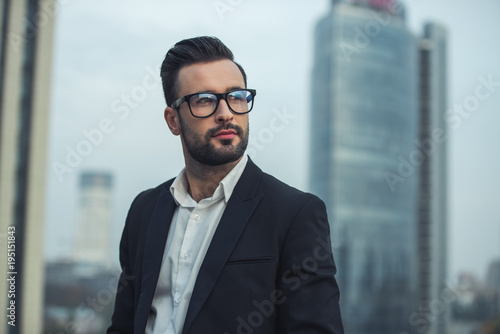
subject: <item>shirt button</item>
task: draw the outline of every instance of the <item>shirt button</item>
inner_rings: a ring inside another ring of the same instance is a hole
[[[176,297],[178,298],[175,298],[175,303],[178,304],[181,302],[181,298],[180,297]]]
[[[194,216],[194,220],[197,221],[199,221],[200,217],[198,214],[195,214]]]

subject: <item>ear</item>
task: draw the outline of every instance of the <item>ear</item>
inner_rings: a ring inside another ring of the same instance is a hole
[[[172,134],[177,135],[175,136],[180,135],[181,131],[180,130],[180,125],[178,112],[174,109],[170,107],[166,107],[165,111],[164,112],[164,117],[167,124]]]

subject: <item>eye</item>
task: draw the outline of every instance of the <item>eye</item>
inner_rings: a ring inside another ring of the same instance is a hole
[[[247,92],[245,91],[235,91],[237,92],[232,92],[232,93],[228,95],[228,99],[232,100],[233,101],[246,101],[247,99],[246,94],[247,96]]]
[[[216,97],[214,95],[210,94],[200,94],[193,96],[191,99],[191,103],[197,105],[201,105],[212,104],[216,101]]]

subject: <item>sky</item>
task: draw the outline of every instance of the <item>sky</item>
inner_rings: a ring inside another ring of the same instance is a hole
[[[250,156],[263,170],[300,189],[308,191],[308,164],[310,96],[314,27],[318,20],[328,12],[331,1],[223,0],[149,0],[145,1],[119,0],[59,0],[60,5],[55,14],[55,26],[47,174],[45,234],[45,257],[50,260],[68,257],[71,252],[76,231],[78,196],[78,176],[85,171],[106,171],[114,174],[111,241],[110,248],[116,263],[119,238],[130,203],[140,191],[153,187],[177,175],[184,165],[179,138],[171,135],[163,119],[164,100],[158,77],[159,66],[167,50],[181,39],[202,35],[216,35],[234,52],[236,60],[247,70],[249,88],[258,89],[255,105],[250,117]],[[407,1],[407,24],[415,34],[421,35],[423,23],[433,20],[442,23],[449,31],[448,97],[450,109],[469,100],[483,80],[493,81],[491,94],[449,131],[449,271],[452,278],[464,270],[484,277],[489,261],[500,257],[500,211],[498,191],[500,187],[500,157],[498,153],[500,114],[500,44],[498,39],[500,0],[465,1],[461,0]],[[285,125],[277,131],[271,130],[277,117]]]

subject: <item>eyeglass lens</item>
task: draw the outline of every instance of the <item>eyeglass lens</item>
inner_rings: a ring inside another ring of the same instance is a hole
[[[190,98],[189,103],[192,112],[197,116],[206,116],[211,114],[215,111],[217,104],[218,99],[216,95],[209,93],[202,93],[194,95]],[[231,92],[227,95],[227,102],[229,107],[233,112],[238,113],[245,113],[252,109],[253,100],[253,96],[249,91],[243,90],[240,90]]]

